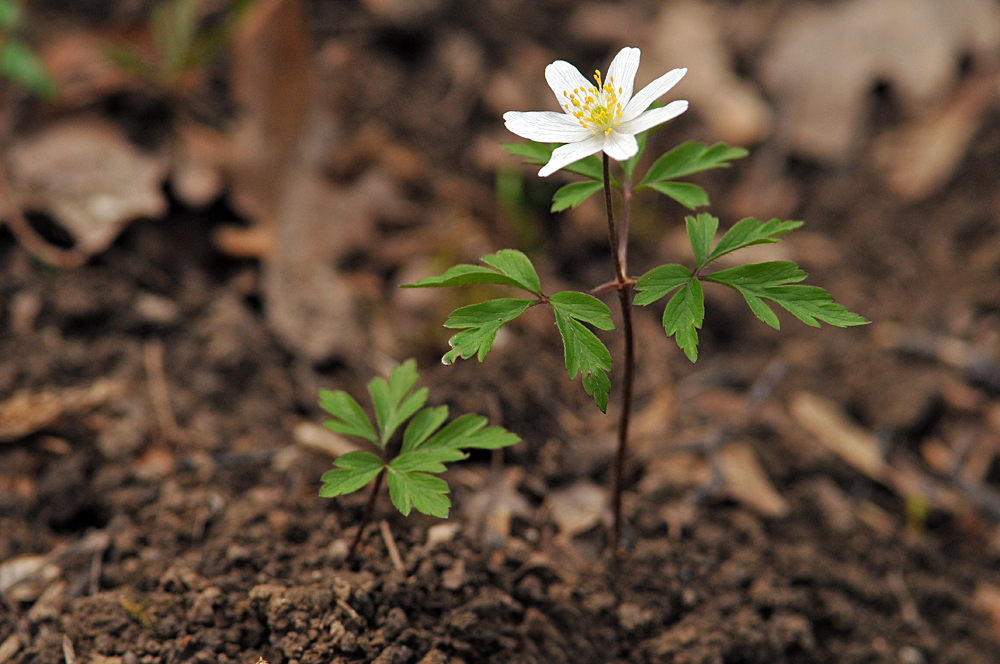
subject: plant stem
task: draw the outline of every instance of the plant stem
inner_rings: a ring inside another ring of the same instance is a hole
[[[364,531],[371,521],[377,497],[386,471],[384,467],[376,477],[357,533],[350,547],[344,563],[348,565],[352,562],[355,553],[360,543]]]
[[[603,154],[603,172],[608,221],[609,239],[613,261],[615,265],[617,286],[625,336],[625,368],[623,382],[623,400],[618,429],[618,446],[615,464],[615,475],[613,491],[613,527],[611,541],[611,550],[616,555],[619,550],[622,529],[621,516],[624,466],[627,451],[629,418],[632,405],[634,366],[634,345],[629,290],[631,283],[626,274],[628,210],[632,190],[627,186],[623,187],[624,196],[623,201],[621,236],[616,232],[614,220],[609,171],[609,157]]]

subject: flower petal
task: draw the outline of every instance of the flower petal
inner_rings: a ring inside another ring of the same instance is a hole
[[[658,78],[637,93],[624,108],[621,121],[625,123],[636,118],[656,100],[676,85],[687,72],[687,68],[679,68],[671,71]]]
[[[626,47],[619,52],[611,63],[607,72],[607,80],[614,80],[613,85],[619,101],[624,107],[631,98],[634,84],[634,79],[638,69],[640,58],[640,49],[636,48]],[[620,87],[621,93],[617,92]]]
[[[648,110],[631,120],[621,122],[617,128],[617,131],[633,135],[647,130],[674,118],[687,110],[689,103],[685,100],[676,100],[663,107]]]
[[[549,161],[539,172],[539,176],[545,177],[562,168],[601,150],[606,138],[602,133],[581,141],[564,145],[554,150]]]
[[[566,108],[567,100],[566,94],[572,94],[575,89],[589,89],[595,87],[593,82],[587,80],[576,67],[566,61],[558,60],[546,66],[545,73],[546,80],[553,91],[561,108]]]
[[[504,114],[505,126],[514,134],[533,141],[567,143],[581,141],[591,136],[590,132],[569,116],[563,113],[547,111],[525,112],[510,111]]]
[[[617,129],[613,129],[610,134],[606,136],[603,148],[603,152],[616,161],[623,161],[628,159],[635,155],[638,150],[638,146],[636,138],[630,133],[623,133]]]

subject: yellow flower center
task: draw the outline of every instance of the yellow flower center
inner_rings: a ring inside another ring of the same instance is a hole
[[[591,134],[596,135],[597,131],[602,131],[608,136],[612,129],[620,123],[622,114],[622,106],[619,100],[622,93],[622,87],[615,88],[612,76],[603,84],[599,69],[595,74],[596,86],[585,88],[576,88],[572,92],[564,91],[564,97],[563,106],[566,112],[574,116],[584,128],[589,129]]]

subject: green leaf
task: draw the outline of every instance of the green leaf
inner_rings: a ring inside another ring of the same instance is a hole
[[[718,227],[719,219],[706,213],[701,213],[696,217],[686,216],[686,224],[688,235],[696,260],[696,272],[704,266]]]
[[[380,433],[381,447],[388,442],[397,428],[421,408],[426,402],[428,391],[425,387],[407,395],[418,379],[415,360],[411,359],[393,368],[388,383],[382,378],[376,378],[369,382],[368,387],[372,400]]]
[[[704,300],[702,287],[700,281],[694,276],[672,296],[665,308],[662,320],[667,337],[674,336],[678,345],[692,362],[697,361],[697,347],[698,341],[697,330],[701,328],[704,318]]]
[[[55,84],[43,62],[30,47],[19,39],[12,38],[3,44],[0,53],[0,76],[15,82],[30,91],[46,99],[54,98],[57,92]]]
[[[624,173],[626,182],[631,182],[634,172],[635,167],[644,152],[650,131],[645,131],[636,135],[638,150],[634,156],[620,163]],[[654,107],[659,105],[654,103]]]
[[[334,463],[336,468],[323,474],[321,479],[323,483],[319,493],[320,497],[328,498],[351,493],[363,487],[377,475],[384,467],[384,461],[372,453],[359,451],[342,454]]]
[[[0,30],[12,30],[20,26],[23,19],[23,12],[19,4],[13,0],[0,0]]]
[[[499,329],[536,303],[535,301],[510,298],[503,298],[463,307],[452,312],[444,324],[447,328],[464,330],[448,340],[452,348],[441,360],[446,364],[451,364],[458,358],[470,358],[475,355],[481,363],[492,346]]]
[[[780,241],[780,236],[792,231],[802,226],[804,222],[798,221],[782,221],[775,219],[765,222],[761,222],[753,218],[747,218],[735,224],[719,241],[705,262],[709,263],[724,255],[749,246],[775,243]]]
[[[749,153],[744,148],[731,147],[723,143],[718,143],[710,147],[693,141],[680,145],[666,153],[655,162],[641,182],[640,187],[653,183],[680,178],[710,169],[728,167],[732,160],[746,157]]]
[[[377,445],[378,441],[374,428],[364,411],[353,397],[341,390],[333,391],[322,388],[319,392],[319,405],[336,418],[325,421],[323,425],[335,432],[358,437]]]
[[[603,182],[585,181],[568,184],[557,190],[553,197],[552,205],[550,211],[554,213],[562,211],[568,208],[575,208],[588,198],[603,189]]]
[[[484,428],[487,423],[487,417],[471,414],[466,414],[457,418],[420,447],[421,450],[447,449],[497,449],[515,444],[521,440],[518,436],[498,426]]]
[[[706,280],[722,284],[737,290],[744,297],[754,314],[764,322],[776,329],[780,328],[778,318],[763,300],[775,302],[803,322],[813,327],[820,327],[820,321],[839,327],[861,325],[869,322],[864,318],[835,303],[829,293],[818,287],[798,284],[808,276],[795,264],[785,260],[740,266],[714,273],[705,277]]]
[[[447,496],[450,489],[444,480],[424,472],[408,471],[403,470],[390,464],[388,468],[387,478],[392,502],[403,515],[408,515],[413,507],[420,512],[441,518],[447,518],[451,503]]]
[[[521,251],[506,249],[493,254],[484,256],[480,259],[489,267],[460,264],[449,269],[442,275],[423,279],[414,284],[403,285],[402,288],[443,287],[450,287],[477,284],[496,284],[516,287],[541,296],[540,282],[537,273],[528,258]]]
[[[564,314],[603,330],[614,330],[614,324],[611,318],[609,308],[598,299],[588,294],[574,291],[564,291],[552,295],[549,299],[550,304]]]
[[[540,281],[536,271],[527,256],[518,250],[508,249],[503,249],[494,254],[482,256],[481,261],[501,273],[515,280],[520,287],[537,295],[541,295]]]
[[[682,205],[692,211],[699,207],[705,206],[709,204],[709,199],[707,193],[700,187],[696,185],[688,183],[668,182],[657,182],[646,185],[648,187],[666,195]]]
[[[638,292],[634,299],[636,305],[645,306],[658,300],[685,284],[691,279],[692,273],[688,268],[678,264],[670,264],[657,267],[642,276],[634,286]]]
[[[439,473],[446,471],[444,463],[466,458],[466,454],[458,450],[446,449],[448,450],[424,450],[402,453],[390,462],[389,467],[394,470],[403,473],[416,472]]]
[[[449,410],[447,406],[443,405],[435,408],[425,408],[415,415],[408,425],[404,433],[401,449],[401,454],[414,450],[426,441],[447,419]]]
[[[118,44],[103,44],[101,49],[105,57],[117,66],[148,82],[154,82],[158,81],[156,69],[146,58],[143,54],[127,46]]]
[[[583,373],[583,383],[586,393],[594,398],[595,402],[602,412],[606,412],[608,398],[610,391],[610,382],[606,372],[612,371],[612,360],[608,350],[595,334],[578,321],[565,313],[558,307],[554,307],[556,321],[564,346],[566,367],[570,380],[575,379],[578,373]]]
[[[548,163],[552,153],[560,144],[544,144],[532,141],[527,142],[502,144],[502,148],[511,154],[524,158],[527,164],[542,165]],[[598,157],[592,155],[560,169],[595,180],[603,182],[603,164]]]

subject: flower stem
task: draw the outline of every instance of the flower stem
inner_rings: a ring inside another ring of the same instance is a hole
[[[623,201],[622,233],[620,238],[615,228],[609,171],[609,157],[603,154],[603,176],[608,219],[609,240],[616,273],[616,281],[625,336],[625,366],[623,382],[623,399],[618,429],[618,447],[616,456],[613,495],[613,527],[611,541],[611,550],[614,555],[618,553],[621,539],[622,523],[621,511],[625,460],[627,451],[629,418],[632,405],[634,366],[634,345],[629,290],[632,283],[626,275],[628,207],[631,191],[627,186],[622,190],[627,193]]]
[[[376,477],[374,484],[364,511],[361,523],[347,554],[345,561],[345,565],[349,565],[352,561],[355,553],[360,543],[364,531],[371,521],[377,497],[386,471],[384,467]]]

